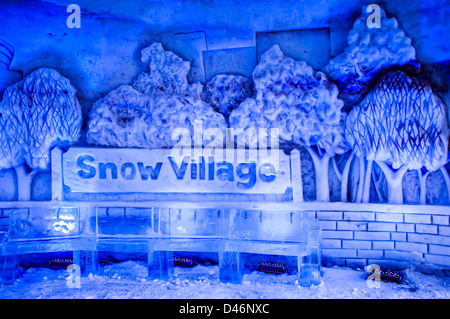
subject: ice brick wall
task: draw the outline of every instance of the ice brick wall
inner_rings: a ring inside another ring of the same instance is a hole
[[[322,251],[325,264],[329,263],[343,265],[351,267],[363,267],[370,264],[376,264],[382,267],[396,268],[400,269],[419,264],[431,264],[440,266],[446,269],[450,269],[450,233],[449,218],[450,212],[446,211],[435,212],[431,209],[426,212],[408,212],[408,207],[401,211],[397,212],[371,211],[317,211],[316,215],[322,227]]]

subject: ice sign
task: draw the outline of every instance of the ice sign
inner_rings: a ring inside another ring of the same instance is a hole
[[[86,148],[72,148],[62,155],[62,171],[64,186],[70,188],[70,192],[93,193],[133,193],[137,192],[152,193],[230,193],[267,194],[283,194],[291,184],[291,164],[290,157],[277,149],[277,161],[275,165],[268,156],[258,156],[250,159],[212,155],[184,156],[181,161],[174,158],[170,149],[124,149]]]

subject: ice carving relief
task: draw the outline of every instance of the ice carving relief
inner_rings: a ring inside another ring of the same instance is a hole
[[[446,204],[450,204],[450,178],[447,170],[449,134],[445,104],[429,85],[407,70],[419,70],[420,66],[410,40],[399,27],[395,18],[388,18],[382,9],[380,28],[369,28],[366,23],[369,14],[364,7],[348,37],[348,46],[342,54],[332,59],[323,70],[315,70],[303,61],[297,61],[283,54],[277,44],[263,54],[250,79],[245,77],[227,74],[217,75],[205,85],[187,82],[190,64],[156,42],[142,50],[142,62],[148,67],[129,85],[122,85],[94,103],[87,117],[86,143],[92,146],[129,148],[172,148],[178,141],[172,133],[179,128],[187,129],[193,137],[196,123],[200,123],[203,132],[209,128],[221,131],[224,138],[228,129],[248,130],[237,138],[240,147],[257,147],[260,142],[252,133],[259,129],[278,129],[281,147],[288,152],[295,148],[301,151],[302,171],[296,182],[304,184],[306,179],[314,186],[304,189],[305,198],[323,201],[335,200],[357,202],[385,202],[403,204],[403,190],[415,177],[403,178],[414,170],[419,186],[418,203],[428,204],[427,188],[446,189],[448,197]],[[0,168],[14,167],[19,177],[19,200],[29,199],[29,184],[36,171],[49,169],[49,151],[55,147],[68,147],[76,141],[80,135],[82,116],[75,89],[55,70],[39,69],[20,82],[8,88],[0,105]],[[439,174],[441,182],[428,184],[431,174]],[[194,140],[194,144],[204,147],[208,140],[204,136],[200,141]]]
[[[237,108],[230,113],[230,126],[236,129],[240,128],[244,129],[266,127],[279,129],[280,139],[286,142],[305,147],[313,160],[316,173],[316,188],[317,200],[329,201],[328,173],[328,165],[330,157],[344,152],[347,148],[342,124],[345,117],[341,110],[343,102],[337,98],[338,92],[337,86],[330,82],[323,72],[316,72],[303,61],[297,61],[284,55],[277,44],[262,55],[261,60],[253,73],[256,92],[254,97],[246,100]],[[253,137],[249,146],[255,147],[257,139]],[[249,144],[244,141],[242,135],[241,144]]]
[[[53,69],[42,68],[32,73],[23,80],[11,86],[5,91],[3,100],[0,104],[0,169],[14,167],[17,175],[19,200],[30,200],[30,188],[33,176],[39,171],[50,169],[50,150],[55,147],[66,148],[79,139],[82,123],[81,107],[76,97],[76,91],[69,81]]]
[[[347,118],[346,129],[346,137],[357,157],[368,160],[366,173],[369,180],[372,173],[373,161],[381,168],[388,183],[388,202],[393,203],[403,203],[402,183],[403,177],[407,170],[417,170],[420,182],[421,203],[425,204],[425,196],[426,178],[429,172],[437,170],[447,162],[448,146],[448,133],[445,105],[438,95],[433,93],[429,85],[400,71],[392,71],[384,75],[359,105],[354,107]],[[368,201],[369,184],[364,191],[366,193],[364,201]]]
[[[366,5],[362,10],[362,15],[354,22],[353,27],[350,31],[347,39],[348,45],[343,53],[332,59],[329,63],[323,70],[338,86],[340,91],[340,97],[350,106],[359,103],[364,96],[370,89],[378,77],[389,69],[394,66],[418,68],[420,65],[416,59],[416,50],[411,46],[411,41],[398,26],[398,21],[394,18],[388,18],[384,10],[380,7],[380,28],[372,28],[368,27],[367,22],[372,10],[366,10]]]
[[[172,148],[178,141],[171,136],[175,129],[188,128],[192,136],[194,132],[194,126],[196,121],[202,125],[202,129],[214,128],[224,130],[226,126],[225,118],[200,98],[203,86],[199,83],[189,84],[186,78],[190,67],[188,62],[184,61],[173,53],[164,50],[160,43],[155,43],[142,50],[142,61],[149,64],[149,72],[144,72],[139,75],[133,85],[123,85],[95,103],[89,115],[87,138],[88,143],[94,145],[118,147],[159,148]],[[205,145],[200,141],[198,146]]]

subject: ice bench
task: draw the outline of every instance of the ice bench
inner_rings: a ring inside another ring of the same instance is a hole
[[[6,216],[0,219],[0,232],[2,239],[0,246],[1,274],[4,282],[13,282],[17,256],[22,254],[73,251],[74,263],[80,265],[83,274],[95,273],[99,266],[98,251],[148,253],[149,278],[168,279],[173,275],[173,254],[177,252],[204,252],[219,253],[219,277],[222,282],[239,283],[246,271],[242,257],[244,253],[291,256],[297,257],[298,283],[306,286],[320,283],[321,276],[320,243],[320,228],[312,213],[292,210],[268,209],[262,210],[252,205],[247,208],[206,208],[200,205],[191,204],[181,208],[170,207],[166,204],[161,207],[145,207],[142,202],[139,207],[133,207],[130,203],[121,207],[83,206],[76,206],[71,203],[73,207],[46,207],[4,210]]]
[[[298,281],[301,285],[319,284],[320,280],[321,255],[320,244],[320,228],[312,212],[302,211],[302,189],[299,151],[293,151],[290,156],[281,151],[273,151],[270,156],[262,152],[251,160],[231,156],[228,163],[218,153],[213,156],[185,157],[177,163],[170,149],[155,150],[78,148],[72,147],[65,153],[55,148],[52,152],[52,202],[12,202],[0,204],[2,215],[0,222],[0,274],[4,281],[13,279],[17,254],[73,251],[73,261],[80,266],[82,273],[95,272],[99,264],[98,251],[147,253],[150,278],[169,278],[173,272],[173,253],[186,251],[218,253],[220,280],[224,282],[240,282],[245,271],[243,254],[260,254],[297,257]]]

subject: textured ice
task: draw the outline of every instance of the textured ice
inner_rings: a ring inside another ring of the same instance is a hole
[[[186,77],[189,70],[189,62],[184,61],[171,52],[165,51],[159,43],[155,43],[142,51],[144,62],[148,62],[150,66],[150,73],[143,72],[139,75],[133,86],[123,85],[95,103],[89,115],[87,138],[88,144],[117,147],[160,148],[171,148],[179,141],[171,138],[174,129],[187,128],[193,137],[194,134],[194,125],[197,120],[201,125],[203,130],[214,128],[224,130],[227,126],[224,116],[216,111],[208,104],[201,100],[200,95],[203,87],[199,84],[188,84]],[[202,145],[206,145],[208,141],[202,141]]]
[[[42,68],[33,72],[23,80],[11,86],[5,91],[3,100],[0,104],[0,169],[14,167],[17,177],[18,200],[29,200],[31,196],[31,185],[34,175],[40,170],[48,170],[50,165],[50,152],[54,147],[67,148],[79,139],[82,123],[81,107],[76,97],[76,91],[68,79],[61,76],[56,70]]]
[[[356,154],[371,160],[388,162],[395,170],[405,164],[410,169],[419,169],[424,166],[429,170],[436,170],[447,162],[448,140],[448,132],[445,105],[439,96],[433,93],[432,89],[428,84],[407,75],[401,71],[393,71],[384,75],[360,104],[354,107],[347,118],[346,131],[346,138]]]
[[[0,264],[0,282],[7,282],[14,277],[15,256],[30,253],[73,252],[74,263],[80,263],[83,273],[95,272],[99,265],[98,252],[142,253],[148,255],[149,278],[168,279],[173,275],[173,254],[177,252],[214,253],[219,254],[220,277],[222,281],[240,282],[244,273],[244,254],[256,254],[290,256],[296,259],[299,280],[302,285],[319,284],[320,280],[321,257],[320,252],[320,227],[312,212],[226,209],[200,209],[112,207],[99,207],[92,209],[69,207],[62,207],[54,209],[36,208],[6,211],[0,225],[1,243],[0,258],[9,258],[8,263]]]
[[[231,111],[239,106],[241,102],[242,102],[253,94],[252,83],[250,79],[244,76],[220,74],[212,78],[205,86],[203,99],[213,107],[216,111],[222,113],[228,120]]]
[[[149,71],[140,73],[132,86],[143,93],[152,95],[163,94],[172,94],[181,95],[186,93],[189,85],[187,80],[187,76],[190,69],[190,63],[183,60],[172,52],[164,50],[160,43],[154,43],[141,51],[141,60],[144,64],[148,64]]]
[[[258,128],[269,128],[278,129],[280,140],[294,145],[298,148],[304,146],[314,161],[316,186],[316,199],[329,202],[328,164],[331,156],[344,153],[348,148],[345,138],[343,125],[345,118],[345,113],[341,112],[344,102],[338,98],[338,88],[321,72],[316,72],[305,61],[297,61],[284,55],[278,45],[274,45],[271,49],[265,52],[262,56],[252,75],[257,95],[242,102],[239,107],[233,110],[229,120],[231,128],[247,130],[242,134],[238,135],[238,144],[256,147],[258,140],[256,134],[252,134],[250,129],[254,128],[253,132],[258,132]]]
[[[256,90],[256,96],[245,100],[239,107],[233,110],[230,116],[230,128],[280,128],[280,139],[294,143],[298,145],[317,146],[325,152],[331,154],[341,153],[346,147],[341,121],[344,115],[341,111],[343,102],[337,98],[338,92],[337,86],[328,80],[323,72],[316,72],[303,61],[297,61],[284,55],[277,44],[263,54],[260,62],[255,69],[252,75]],[[240,139],[241,145],[245,142]],[[256,143],[256,139],[252,141]]]
[[[362,10],[362,14],[354,23],[353,27],[350,31],[348,37],[348,45],[343,53],[332,59],[329,63],[323,70],[338,86],[340,91],[340,97],[351,105],[359,102],[369,90],[374,81],[391,67],[408,65],[413,67],[417,67],[416,54],[415,50],[411,44],[411,41],[399,27],[396,19],[387,17],[383,9],[380,7],[380,28],[368,28],[367,21],[372,11],[367,12],[365,5]]]
[[[0,104],[0,168],[6,168],[18,166],[24,163],[28,164],[31,168],[49,169],[50,149],[56,146],[68,146],[78,140],[82,122],[81,108],[76,96],[76,91],[68,79],[61,76],[56,70],[41,68],[32,73],[23,80],[11,86],[5,91],[3,100]]]
[[[358,157],[367,159],[369,163],[366,174],[370,177],[372,164],[374,160],[382,170],[387,181],[388,191],[388,202],[393,203],[403,203],[402,186],[403,176],[409,168],[418,170],[421,194],[420,202],[426,205],[426,183],[428,172],[437,170],[447,162],[449,133],[447,124],[445,104],[438,95],[434,93],[428,84],[398,70],[386,73],[366,96],[360,104],[354,107],[347,118],[346,131],[346,137],[353,150]]]

